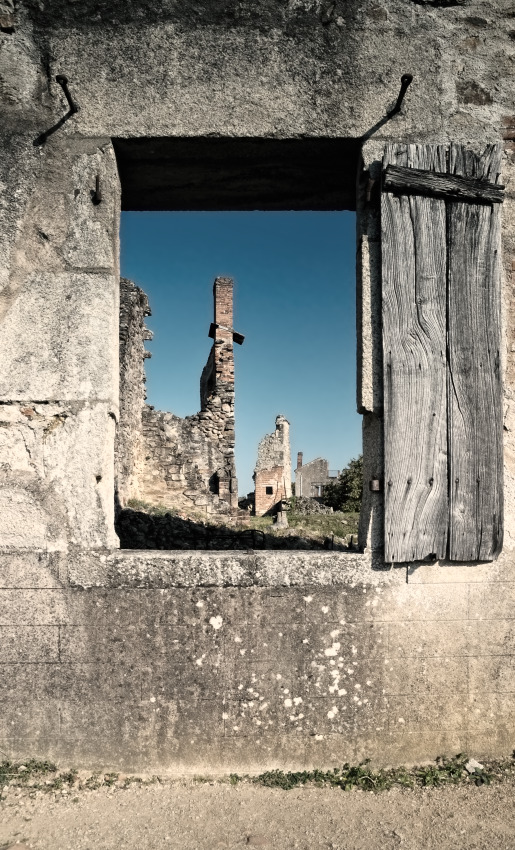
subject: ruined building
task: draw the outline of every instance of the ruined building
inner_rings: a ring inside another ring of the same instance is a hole
[[[115,444],[116,462],[116,484],[119,506],[124,507],[131,498],[188,512],[212,514],[228,514],[237,510],[237,482],[234,455],[234,370],[233,339],[241,344],[243,337],[233,331],[233,279],[220,277],[213,284],[214,320],[209,331],[213,344],[200,380],[200,412],[182,419],[171,412],[158,411],[145,403],[143,362],[150,355],[144,349],[144,341],[152,336],[144,324],[145,316],[150,314],[148,300],[143,292],[130,281],[122,279],[120,293],[120,416]]]
[[[297,458],[297,466],[295,470],[295,495],[299,497],[310,498],[320,498],[323,494],[324,486],[338,478],[339,470],[329,470],[329,465],[327,460],[319,457],[303,465],[303,453],[298,451]]]
[[[262,516],[272,511],[282,499],[288,499],[291,495],[291,458],[289,432],[290,425],[287,419],[281,415],[277,415],[274,432],[263,437],[259,444],[257,461],[253,477],[255,484],[255,516]]]

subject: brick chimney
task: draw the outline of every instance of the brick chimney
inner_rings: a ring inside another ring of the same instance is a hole
[[[234,383],[233,336],[233,279],[224,277],[219,277],[215,279],[213,287],[214,303],[215,340],[214,351],[214,362],[217,382]]]
[[[298,452],[297,457],[297,469],[301,468],[303,464],[303,452]]]

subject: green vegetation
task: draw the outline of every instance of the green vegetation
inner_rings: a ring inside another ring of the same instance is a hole
[[[330,483],[324,487],[322,502],[336,511],[351,512],[360,512],[363,488],[363,459],[361,454],[358,458],[350,460],[346,467],[343,469],[338,478],[334,483]]]
[[[358,530],[359,516],[359,512],[335,512],[331,514],[316,514],[308,515],[296,514],[293,505],[292,508],[288,513],[288,519],[289,527],[295,529],[302,536],[331,536],[344,537],[350,534],[357,534]]]
[[[162,504],[155,505],[143,500],[133,498],[127,501],[127,507],[132,509],[132,510],[144,512],[152,516],[164,516],[168,514],[175,516],[179,513],[175,508],[169,508]]]
[[[218,781],[227,782],[234,786],[242,782],[286,790],[309,785],[338,788],[344,791],[356,789],[377,792],[396,787],[411,789],[463,784],[482,786],[493,782],[515,781],[515,755],[503,761],[492,761],[470,773],[465,768],[469,758],[461,753],[452,758],[439,757],[433,764],[408,768],[373,769],[368,759],[357,765],[345,764],[341,767],[326,771],[316,769],[296,772],[276,770],[268,771],[256,776],[233,774],[217,779],[211,776],[193,776],[193,782],[199,784]],[[52,792],[67,795],[72,789],[76,793],[106,788],[122,791],[135,784],[143,786],[174,781],[154,776],[121,775],[113,772],[80,773],[76,769],[61,771],[52,762],[30,759],[20,763],[12,762],[7,760],[0,762],[0,805],[8,796],[9,789],[25,789],[31,797],[39,791]],[[77,802],[79,798],[73,796],[72,801]]]
[[[397,768],[373,770],[370,766],[370,760],[365,760],[355,767],[345,763],[342,768],[335,768],[331,771],[318,770],[294,772],[285,772],[278,770],[269,771],[254,777],[232,774],[228,777],[230,784],[235,785],[242,781],[260,785],[288,790],[308,784],[313,784],[319,787],[330,786],[346,791],[357,789],[375,791],[387,790],[395,786],[410,789],[418,787],[434,787],[452,784],[471,784],[482,785],[501,780],[515,770],[513,760],[491,764],[487,769],[478,770],[470,775],[464,767],[469,758],[462,753],[452,758],[438,757],[435,764],[412,768]]]

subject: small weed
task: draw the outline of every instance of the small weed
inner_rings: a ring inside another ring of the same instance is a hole
[[[102,786],[103,782],[100,774],[94,773],[84,781],[84,787],[89,790],[96,790]]]
[[[229,776],[229,780],[230,784],[234,786],[238,784],[242,781],[243,777],[239,776],[238,774],[232,773]]]
[[[104,782],[106,786],[111,787],[117,782],[119,775],[118,773],[106,773],[103,778]]]
[[[30,780],[38,779],[44,776],[57,771],[57,767],[54,763],[47,761],[42,761],[35,759],[28,759],[23,762],[16,763],[6,760],[0,762],[0,785],[8,784],[14,780],[17,784],[24,785]]]
[[[135,776],[129,776],[125,778],[123,785],[124,788],[128,788],[133,784],[143,784],[143,781],[141,777]]]

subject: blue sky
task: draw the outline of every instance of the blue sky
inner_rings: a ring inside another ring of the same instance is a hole
[[[293,467],[299,450],[304,452],[304,463],[318,456],[327,457],[331,469],[340,469],[361,451],[361,417],[356,413],[355,248],[355,215],[349,212],[123,212],[121,224],[121,273],[141,286],[149,297],[153,315],[146,322],[154,332],[154,340],[146,345],[153,358],[146,361],[148,403],[183,417],[199,410],[199,378],[212,344],[207,334],[213,317],[212,285],[216,275],[234,277],[234,329],[246,336],[243,346],[235,345],[236,403],[236,460],[240,495],[253,490],[252,474],[260,438],[274,430],[275,417],[280,412],[290,420]]]

